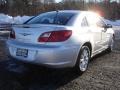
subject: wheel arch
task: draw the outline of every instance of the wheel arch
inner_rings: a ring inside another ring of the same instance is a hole
[[[92,46],[90,42],[85,42],[85,43],[81,45],[78,56],[76,62],[75,67],[74,68],[78,71],[82,72],[83,74],[84,70],[83,72],[79,69],[78,68],[79,64],[80,60],[79,62],[80,55],[82,48],[82,47],[87,46],[88,47],[90,51],[90,55],[89,60],[91,58],[92,48]],[[88,67],[88,66],[87,65],[87,67]]]
[[[85,43],[80,47],[84,46],[88,46],[88,47],[90,50],[90,56],[92,53],[92,46],[90,42],[87,42]]]
[[[77,58],[75,65],[76,66],[78,62],[79,55],[82,47],[84,46],[88,46],[88,47],[90,50],[90,57],[92,53],[92,46],[90,42],[85,42],[85,43],[81,45]]]

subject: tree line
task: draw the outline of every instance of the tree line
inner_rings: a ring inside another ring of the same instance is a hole
[[[61,2],[59,2],[59,3],[54,0],[0,0],[0,13],[5,13],[13,16],[20,15],[35,15],[43,12],[57,10],[91,10],[99,13],[104,17],[110,19],[120,19],[120,0],[113,1],[111,0],[61,0]]]

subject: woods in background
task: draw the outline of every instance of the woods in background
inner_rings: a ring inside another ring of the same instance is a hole
[[[55,0],[0,0],[0,13],[5,13],[13,16],[20,15],[35,15],[43,12],[57,10],[72,10],[70,9],[75,10],[90,10],[95,11],[99,13],[106,18],[111,19],[120,19],[120,0],[113,1],[111,0],[62,0],[61,2],[57,3],[56,4]]]

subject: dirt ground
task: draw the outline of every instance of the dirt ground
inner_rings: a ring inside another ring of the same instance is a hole
[[[4,51],[5,50],[5,46],[4,41],[0,41],[0,90],[120,90],[120,40],[115,40],[114,50],[110,53],[106,52],[102,52],[104,53],[98,55],[92,59],[89,65],[89,67],[87,71],[81,75],[76,74],[76,73],[74,70],[70,69],[59,69],[55,70],[42,67],[38,66],[30,65],[31,66],[25,64],[16,62],[8,57]]]

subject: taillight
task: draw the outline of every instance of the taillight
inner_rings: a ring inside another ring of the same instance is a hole
[[[12,29],[10,33],[10,38],[15,39],[15,33]]]
[[[52,31],[43,33],[38,39],[38,42],[61,42],[66,40],[72,35],[72,31],[70,30],[63,30],[59,31]]]

